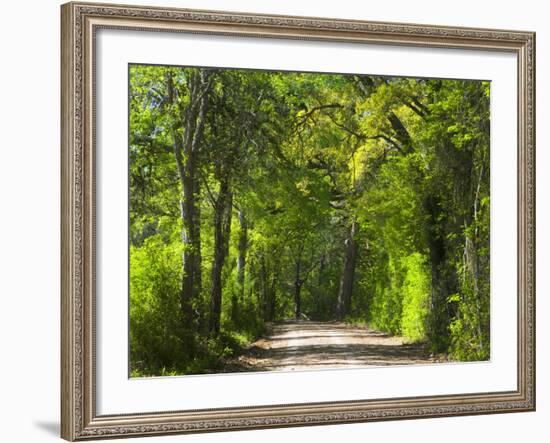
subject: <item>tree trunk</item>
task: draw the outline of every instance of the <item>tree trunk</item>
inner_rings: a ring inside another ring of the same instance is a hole
[[[273,321],[275,317],[276,301],[276,296],[277,274],[276,270],[278,265],[274,265],[274,270],[271,277],[271,283],[269,293],[269,298],[267,316],[267,321]]]
[[[277,290],[278,276],[278,272],[280,268],[280,258],[277,254],[273,254],[271,261],[271,274],[270,278],[269,287],[268,300],[266,306],[266,312],[265,321],[273,321],[275,318],[276,304]]]
[[[193,300],[197,300],[201,290],[201,252],[200,229],[200,214],[196,199],[197,191],[195,184],[194,177],[196,165],[195,155],[192,153],[187,154],[186,171],[183,183],[183,198],[180,203],[181,207],[182,229],[182,241],[185,246],[183,257],[183,271],[181,297],[181,306],[184,313],[184,322],[188,327],[194,320],[193,305]]]
[[[294,290],[295,316],[296,320],[299,320],[301,315],[301,290],[303,283],[301,276],[301,257],[298,257],[295,263],[295,273]]]
[[[247,222],[243,211],[239,209],[237,213],[240,227],[238,239],[237,277],[237,290],[232,292],[231,305],[231,318],[234,325],[239,324],[240,306],[244,299],[245,281],[245,276],[246,256],[248,243],[247,232]]]
[[[341,276],[340,285],[338,295],[336,312],[336,316],[340,321],[348,315],[351,304],[354,277],[356,264],[357,246],[355,239],[357,224],[355,219],[353,219],[345,242],[345,253],[343,270]]]
[[[213,337],[219,335],[221,319],[222,297],[222,272],[225,259],[228,253],[232,207],[232,195],[230,189],[228,176],[224,175],[221,179],[219,193],[214,208],[214,258],[212,268],[211,306],[210,327],[210,333]]]
[[[269,287],[268,272],[266,260],[264,251],[261,250],[259,258],[260,271],[259,280],[259,285],[258,298],[261,314],[264,320],[267,320],[268,316]]]
[[[172,133],[174,141],[173,149],[178,171],[182,191],[180,203],[180,213],[182,221],[182,230],[181,235],[184,246],[182,280],[180,298],[180,304],[183,325],[188,332],[195,321],[193,306],[193,300],[198,299],[201,289],[201,254],[200,231],[200,207],[197,202],[197,197],[199,193],[198,179],[196,174],[198,153],[202,139],[206,111],[208,103],[208,93],[209,85],[207,72],[201,70],[190,76],[188,85],[190,98],[190,102],[183,117],[179,119],[175,118]],[[172,75],[168,74],[167,79],[169,104],[174,105],[174,88]],[[181,120],[183,120],[183,138],[179,133]]]
[[[318,280],[317,284],[320,289],[322,287],[325,280],[325,270],[327,263],[326,255],[323,253],[319,261],[319,267]]]
[[[246,260],[246,256],[248,244],[248,228],[246,219],[243,211],[239,209],[238,213],[238,217],[240,228],[238,242],[238,249],[237,272],[237,279],[239,295],[241,301],[244,297],[245,273]]]
[[[446,301],[449,291],[445,268],[446,251],[445,242],[440,233],[437,231],[438,221],[441,216],[440,205],[437,198],[433,196],[428,196],[424,203],[425,209],[429,219],[426,230],[431,270],[431,286],[430,309],[429,332],[431,339],[431,343],[434,344],[436,351],[441,352],[447,349],[448,345],[449,335],[448,326],[451,315],[450,311],[451,307]]]

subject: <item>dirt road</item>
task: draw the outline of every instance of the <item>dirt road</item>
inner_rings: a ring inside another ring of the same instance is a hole
[[[281,370],[294,370],[394,365],[399,365],[436,362],[435,358],[431,357],[422,345],[404,343],[401,337],[392,336],[363,327],[356,327],[337,322],[288,321],[286,322],[273,324],[267,334],[256,342],[234,362],[250,370],[260,371]]]

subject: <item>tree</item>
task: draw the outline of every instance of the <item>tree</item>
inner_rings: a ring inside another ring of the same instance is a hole
[[[429,344],[433,351],[447,353],[459,360],[484,359],[489,355],[489,83],[476,81],[398,78],[362,75],[299,73],[131,65],[130,74],[130,252],[132,366],[148,375],[168,368],[180,374],[211,370],[225,354],[258,336],[268,322],[291,318],[368,322],[371,327]]]
[[[170,109],[174,156],[176,163],[181,187],[180,210],[182,222],[182,241],[184,245],[182,282],[180,302],[183,322],[188,325],[194,321],[193,314],[193,301],[199,297],[202,279],[201,260],[200,211],[197,200],[199,194],[198,159],[201,149],[210,89],[209,73],[204,69],[188,70],[185,78],[187,95],[174,82],[175,73],[171,70],[166,71],[167,99]]]

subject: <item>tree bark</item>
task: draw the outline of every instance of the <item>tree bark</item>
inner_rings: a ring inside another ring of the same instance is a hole
[[[351,305],[352,294],[356,263],[357,249],[357,245],[355,240],[357,225],[357,221],[353,219],[350,226],[348,235],[345,241],[345,252],[343,269],[342,271],[338,295],[336,313],[336,317],[340,320],[344,319],[349,313]]]
[[[238,238],[237,276],[237,289],[232,292],[231,303],[231,318],[234,325],[239,324],[240,305],[244,299],[245,283],[245,277],[246,257],[248,244],[247,229],[247,222],[243,210],[239,209],[237,212],[240,228]]]
[[[242,300],[244,297],[245,271],[246,263],[246,256],[248,245],[248,230],[247,221],[244,214],[244,210],[238,210],[238,217],[240,228],[238,242],[238,249],[237,272],[237,279],[239,294],[239,298]]]
[[[273,321],[275,317],[276,301],[276,296],[277,290],[276,292],[277,278],[277,271],[278,265],[275,258],[275,262],[273,266],[273,270],[271,278],[271,282],[269,290],[269,301],[267,307],[267,315],[266,317],[267,321]]]
[[[295,263],[295,273],[294,290],[295,316],[296,320],[299,320],[301,316],[301,289],[303,284],[303,280],[301,278],[301,257],[298,257]]]
[[[412,140],[410,135],[406,128],[398,116],[391,110],[387,116],[387,117],[395,133],[395,137],[400,143],[404,150],[404,153],[410,153],[412,149]]]
[[[209,87],[208,74],[203,69],[189,76],[188,83],[190,102],[182,118],[184,131],[182,137],[179,133],[179,122],[175,119],[172,132],[174,141],[173,148],[181,186],[180,213],[182,221],[182,227],[181,236],[184,247],[183,258],[183,268],[180,298],[180,305],[182,316],[182,322],[187,330],[194,324],[195,318],[193,306],[193,300],[197,299],[201,290],[201,253],[200,230],[200,207],[197,202],[197,197],[199,192],[198,179],[196,172],[198,165],[197,157],[202,139],[204,128],[205,115],[208,103],[208,91]],[[174,105],[175,94],[172,75],[168,74],[167,80],[169,99],[169,104]]]
[[[445,302],[450,293],[446,276],[445,262],[447,253],[444,239],[437,230],[438,222],[441,216],[440,204],[437,198],[433,196],[428,196],[424,202],[425,210],[429,218],[427,226],[426,233],[431,269],[430,321],[429,322],[429,333],[432,337],[431,341],[435,346],[437,351],[441,352],[447,349],[449,336],[448,326],[451,315],[451,305]]]
[[[232,194],[230,190],[229,178],[226,174],[221,177],[219,193],[214,208],[214,258],[212,268],[211,306],[210,329],[210,333],[213,337],[219,335],[221,320],[222,296],[222,272],[225,259],[228,254],[231,221],[232,207]]]
[[[259,258],[260,272],[259,279],[260,287],[258,293],[259,304],[262,316],[266,321],[268,317],[269,291],[269,286],[268,271],[266,259],[265,254],[263,250],[261,250]]]

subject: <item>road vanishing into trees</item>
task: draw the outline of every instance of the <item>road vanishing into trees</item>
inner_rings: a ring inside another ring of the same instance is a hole
[[[402,337],[393,336],[364,327],[353,326],[340,322],[286,321],[272,324],[265,336],[256,341],[234,362],[250,371],[307,370],[337,368],[349,368],[371,366],[401,365],[434,363],[440,361],[429,353],[423,344],[406,344]]]

